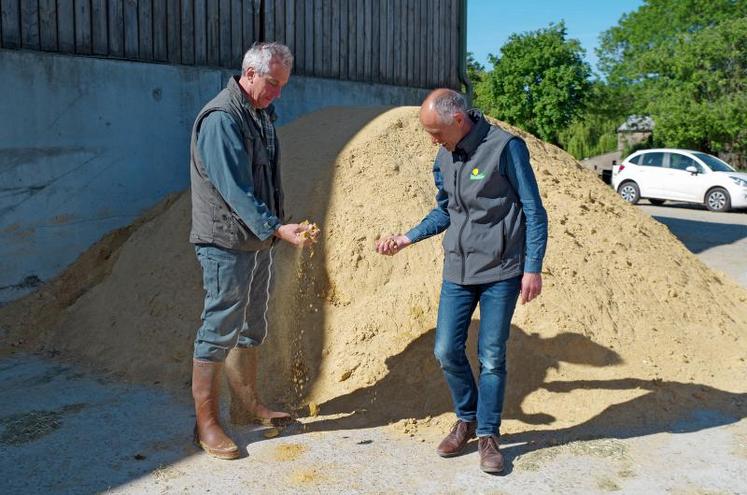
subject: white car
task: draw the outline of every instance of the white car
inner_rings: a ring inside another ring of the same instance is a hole
[[[630,155],[620,164],[613,167],[612,186],[626,202],[634,204],[641,198],[647,198],[652,204],[659,205],[669,200],[704,204],[711,211],[727,211],[733,208],[747,208],[747,173],[740,173],[725,162],[709,154],[697,151],[678,149],[650,149],[635,152]]]

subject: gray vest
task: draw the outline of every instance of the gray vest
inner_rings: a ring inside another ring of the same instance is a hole
[[[197,140],[203,119],[212,111],[222,111],[228,113],[240,127],[248,154],[252,157],[251,163],[245,164],[252,169],[253,191],[257,199],[264,202],[273,214],[283,221],[283,193],[280,178],[278,139],[275,140],[275,159],[270,161],[259,128],[242,104],[244,98],[236,77],[232,77],[224,89],[200,111],[194,123],[191,139],[191,157],[190,164],[192,211],[192,224],[189,242],[197,244],[211,244],[230,249],[252,251],[269,248],[272,244],[274,237],[262,241],[248,228],[209,180],[197,146]],[[274,121],[273,106],[267,108]]]
[[[505,176],[500,173],[500,159],[509,140],[519,138],[488,123],[479,112],[470,111],[475,125],[453,154],[442,147],[436,158],[443,177],[443,187],[448,196],[448,208],[450,223],[443,240],[444,256],[443,278],[451,282],[463,285],[489,283],[522,275],[525,252],[525,221],[518,195]]]

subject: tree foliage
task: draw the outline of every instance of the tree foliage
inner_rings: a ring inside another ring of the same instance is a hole
[[[577,40],[567,39],[565,26],[562,22],[536,31],[512,35],[500,51],[499,57],[491,54],[489,59],[493,67],[476,86],[476,102],[479,107],[495,117],[521,127],[547,141],[557,143],[560,131],[567,127],[582,110],[585,96],[589,88],[590,67],[583,59],[584,51]]]
[[[636,11],[623,17],[618,25],[604,33],[598,53],[602,67],[611,86],[625,89],[632,98],[630,113],[648,114],[655,120],[655,140],[664,146],[693,148],[709,151],[733,150],[747,152],[747,0],[649,0]]]
[[[485,75],[485,67],[481,64],[475,60],[473,52],[467,52],[466,62],[467,74],[468,78],[474,86],[481,82]]]

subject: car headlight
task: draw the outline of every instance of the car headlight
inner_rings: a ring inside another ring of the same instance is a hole
[[[739,186],[743,187],[747,187],[747,180],[745,180],[741,178],[733,176],[729,176],[732,181]]]

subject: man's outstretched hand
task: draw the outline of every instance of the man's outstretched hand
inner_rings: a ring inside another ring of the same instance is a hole
[[[301,224],[292,223],[281,225],[275,232],[275,236],[297,247],[305,247],[317,242],[318,238],[320,232],[316,225],[316,224],[305,222]]]
[[[411,240],[404,235],[392,235],[383,237],[376,241],[375,249],[377,253],[390,256],[397,254],[398,252],[411,244]]]

